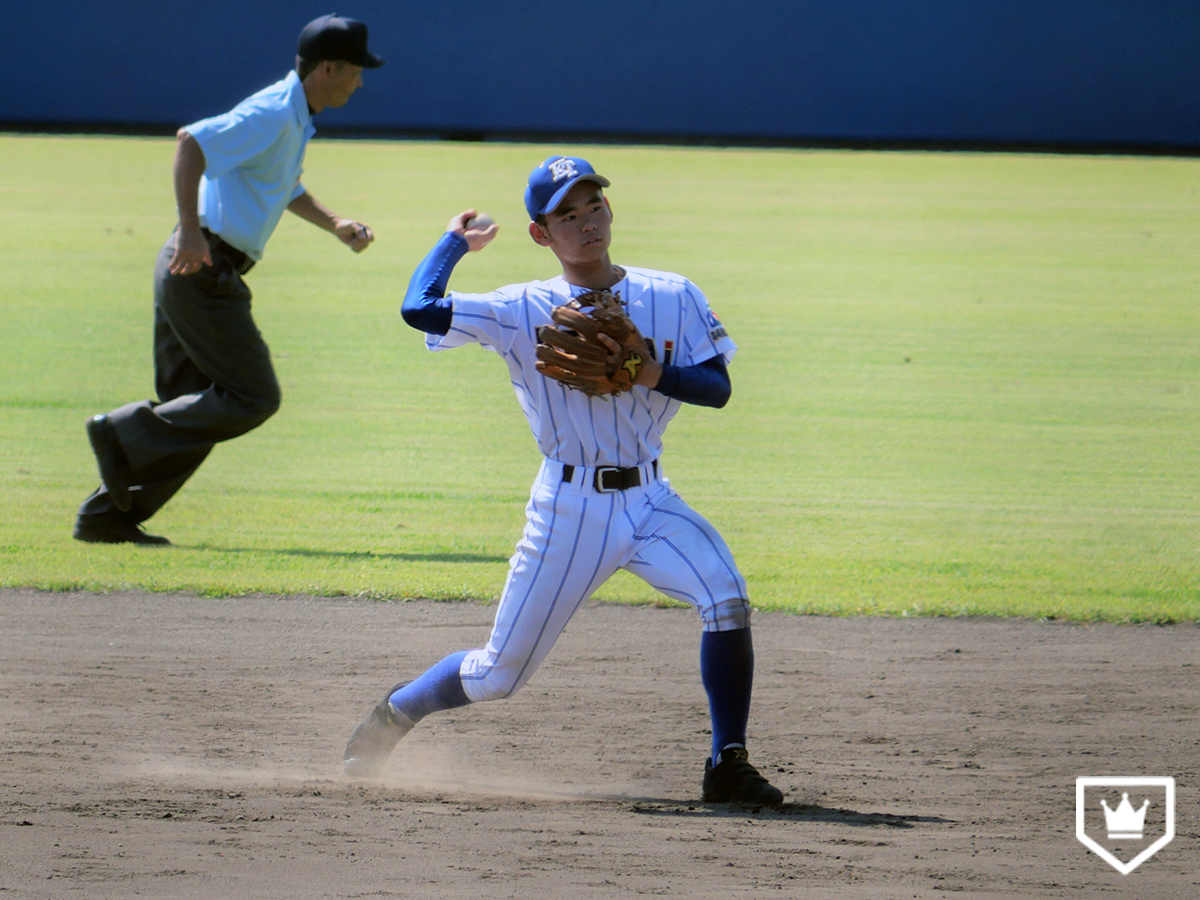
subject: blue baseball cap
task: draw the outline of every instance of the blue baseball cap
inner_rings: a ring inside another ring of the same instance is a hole
[[[597,174],[591,164],[582,158],[562,156],[551,156],[541,163],[530,175],[525,194],[525,205],[532,221],[540,215],[551,212],[558,207],[569,190],[580,181],[589,180],[607,188],[610,184],[609,180]]]

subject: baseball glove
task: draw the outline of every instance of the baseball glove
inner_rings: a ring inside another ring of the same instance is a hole
[[[554,324],[538,328],[537,369],[544,375],[591,396],[617,395],[631,390],[644,363],[649,357],[649,349],[643,337],[625,312],[619,297],[606,290],[593,290],[578,296],[551,311]],[[620,345],[620,352],[613,351],[598,339],[603,333]]]

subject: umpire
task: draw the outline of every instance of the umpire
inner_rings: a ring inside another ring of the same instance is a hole
[[[286,209],[331,233],[359,253],[375,239],[370,229],[360,222],[339,217],[308,193],[300,180],[306,145],[315,131],[312,117],[326,108],[342,107],[362,84],[362,69],[382,67],[384,60],[367,50],[367,28],[362,22],[332,14],[311,21],[300,33],[295,71],[243,101],[230,112],[186,126],[178,131],[173,180],[180,222],[159,253],[154,274],[155,325],[154,352],[157,399],[134,402],[87,420],[87,431],[103,483],[79,508],[73,536],[82,542],[168,544],[167,538],[146,533],[141,526],[179,490],[216,444],[249,431],[266,421],[280,406],[280,390],[267,347],[251,315],[251,292],[243,278],[263,256],[264,247]]]

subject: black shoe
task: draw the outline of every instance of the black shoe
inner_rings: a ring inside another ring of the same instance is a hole
[[[86,424],[87,433],[98,464],[100,476],[114,504],[120,511],[128,511],[132,504],[130,493],[130,465],[117,436],[115,429],[107,415],[101,414],[91,417]]]
[[[783,803],[783,793],[773,786],[749,763],[747,750],[739,747],[729,747],[720,752],[718,764],[714,766],[711,759],[706,760],[702,798],[704,802],[775,806]]]
[[[113,514],[78,515],[72,536],[79,541],[98,543],[132,543],[144,545],[171,545],[166,537],[148,534],[139,525],[128,522]]]
[[[356,729],[346,747],[343,758],[344,773],[351,778],[369,778],[377,776],[383,769],[395,746],[415,725],[390,705],[389,698],[396,691],[410,683],[406,681],[396,685],[375,707],[370,714]]]

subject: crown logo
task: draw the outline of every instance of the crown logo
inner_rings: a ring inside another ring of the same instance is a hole
[[[1173,777],[1129,777],[1099,776],[1076,778],[1076,837],[1080,842],[1123,875],[1128,875],[1175,838],[1175,781]],[[1102,797],[1113,796],[1122,791],[1122,799],[1114,810]],[[1108,835],[1100,829],[1099,810],[1102,806],[1105,814]],[[1134,808],[1130,801],[1131,792],[1136,797],[1144,797],[1140,810]],[[1152,804],[1156,808],[1152,822],[1146,823],[1146,812]],[[1095,835],[1089,834],[1089,820]]]
[[[1149,800],[1145,799],[1141,808],[1135,810],[1130,802],[1128,792],[1124,792],[1122,801],[1115,810],[1111,809],[1105,800],[1101,799],[1100,803],[1104,808],[1109,840],[1143,840],[1143,835],[1146,812],[1150,804]]]

